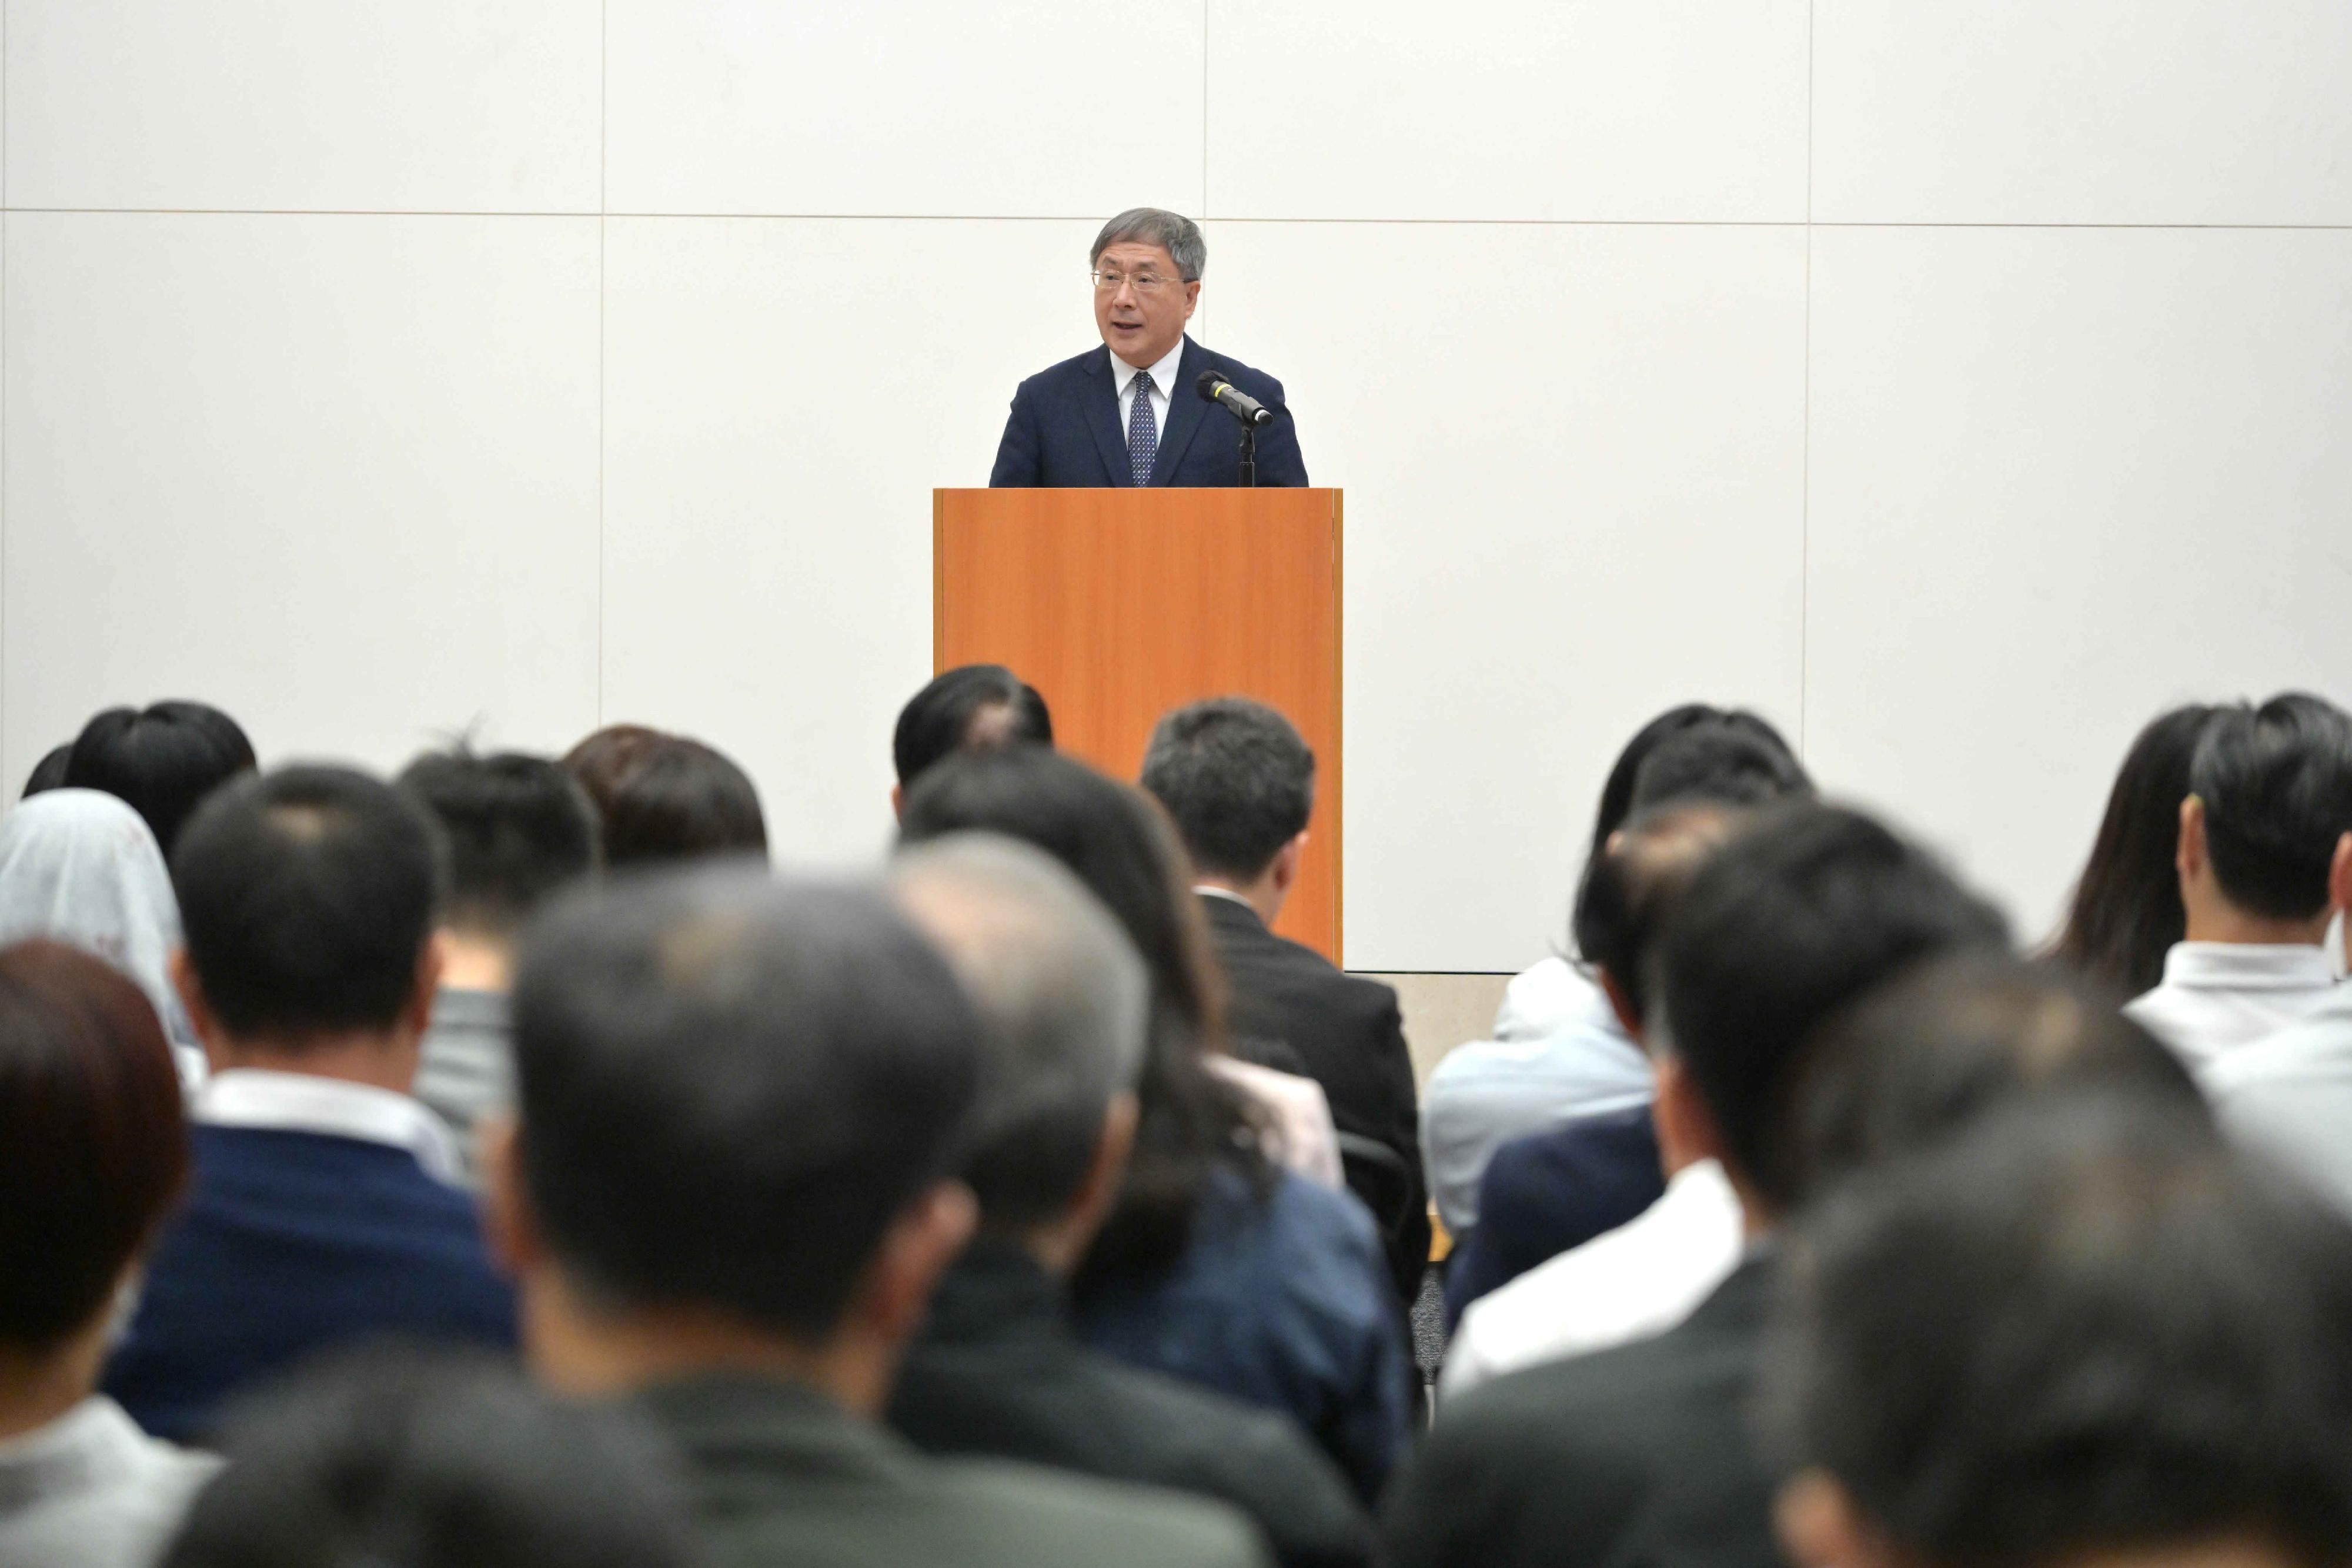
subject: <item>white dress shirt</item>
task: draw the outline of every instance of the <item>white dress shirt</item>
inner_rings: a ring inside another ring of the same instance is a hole
[[[192,1113],[194,1121],[210,1125],[320,1134],[383,1145],[409,1151],[427,1174],[446,1185],[461,1185],[464,1168],[459,1148],[446,1124],[417,1099],[381,1088],[313,1074],[240,1068],[215,1075],[196,1092]]]
[[[194,1494],[219,1468],[218,1459],[148,1437],[112,1399],[93,1395],[47,1424],[0,1443],[0,1563],[59,1568],[147,1568],[169,1543]]]
[[[2288,1029],[2209,1062],[2199,1076],[2231,1136],[2264,1153],[2306,1179],[2324,1196],[2352,1215],[2352,985],[2342,985],[2319,1007]]]
[[[1110,356],[1117,382],[1121,441],[1124,444],[1131,418],[1133,392],[1139,380],[1152,396],[1155,424],[1155,446],[1164,441],[1184,340],[1181,336],[1176,345],[1163,358],[1145,371],[1139,371],[1114,353]]]
[[[1440,1393],[1448,1399],[1507,1373],[1654,1336],[1678,1325],[1738,1266],[1745,1246],[1744,1217],[1736,1193],[1718,1163],[1708,1159],[1688,1166],[1669,1179],[1664,1197],[1634,1220],[1554,1258],[1469,1305],[1449,1346],[1441,1374]]]
[[[1275,1151],[1280,1165],[1327,1188],[1338,1192],[1345,1187],[1344,1169],[1326,1091],[1314,1080],[1220,1054],[1203,1058],[1207,1070],[1235,1086],[1268,1116],[1280,1146]]]
[[[2294,1025],[2328,1001],[2336,986],[2326,950],[2318,945],[2273,945],[2181,942],[2168,949],[2160,984],[2126,1004],[2123,1011],[2172,1048],[2193,1071],[2221,1056]]]

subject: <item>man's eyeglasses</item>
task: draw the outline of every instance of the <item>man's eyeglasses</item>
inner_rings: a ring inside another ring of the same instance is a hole
[[[1177,280],[1149,272],[1131,274],[1110,270],[1096,270],[1089,275],[1097,291],[1116,293],[1121,287],[1131,286],[1139,295],[1151,295],[1177,285]]]

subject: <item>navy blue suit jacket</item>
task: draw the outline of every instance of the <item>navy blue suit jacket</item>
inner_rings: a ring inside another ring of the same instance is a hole
[[[1494,1154],[1479,1186],[1479,1223],[1455,1250],[1445,1281],[1447,1321],[1454,1323],[1470,1302],[1550,1259],[1635,1218],[1663,1196],[1665,1183],[1650,1106],[1574,1118],[1553,1128],[1507,1142]]]
[[[224,1400],[320,1352],[380,1333],[512,1349],[517,1331],[513,1293],[493,1270],[471,1195],[433,1180],[406,1150],[319,1134],[198,1124],[192,1129],[195,1166],[188,1201],[155,1248],[131,1327],[108,1365],[103,1385],[149,1433],[184,1442],[205,1436]]]
[[[1131,487],[1131,472],[1108,347],[1098,347],[1028,378],[1017,388],[990,481],[992,487]],[[1258,484],[1262,486],[1303,486],[1309,483],[1282,387],[1273,377],[1200,347],[1187,335],[1150,485],[1155,487],[1229,487],[1240,485],[1240,423],[1233,415],[1199,397],[1194,388],[1201,371],[1211,369],[1276,413],[1276,421],[1258,434]]]

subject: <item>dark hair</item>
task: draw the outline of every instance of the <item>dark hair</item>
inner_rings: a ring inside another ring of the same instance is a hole
[[[21,792],[20,799],[25,799],[54,789],[65,787],[67,768],[73,749],[72,742],[55,747],[44,755],[28,776]]]
[[[1927,960],[1853,1001],[1824,1021],[1807,1046],[1788,1103],[1791,1123],[1774,1141],[1793,1152],[1794,1184],[1800,1192],[1819,1192],[1831,1179],[1936,1144],[2007,1104],[2056,1092],[2089,1090],[2128,1092],[2168,1103],[2190,1119],[2211,1120],[2205,1098],[2179,1058],[2103,996],[2059,970],[1990,953],[1971,952]]]
[[[1596,856],[1633,810],[1638,772],[1654,750],[1672,737],[1697,727],[1706,726],[1744,733],[1793,758],[1785,739],[1769,722],[1748,710],[1722,710],[1705,704],[1685,704],[1664,711],[1649,721],[1628,741],[1611,769],[1597,806],[1589,854]]]
[[[1912,963],[1943,950],[2004,946],[2008,932],[2001,915],[1966,890],[1934,859],[1858,810],[1800,801],[1771,808],[1699,871],[1659,941],[1659,988],[1673,1050],[1685,1061],[1726,1145],[1729,1160],[1769,1204],[1784,1207],[1800,1197],[1792,1151],[1777,1144],[1801,1048],[1809,1033],[1833,1010]]]
[[[2274,696],[2257,708],[2242,703],[2219,709],[2200,736],[2190,767],[2191,791],[2204,802],[2207,843],[2216,878],[2231,904],[2253,915],[2281,920],[2309,919],[2326,910],[2331,861],[2340,836],[2352,830],[2352,718],[2323,698],[2299,692]]]
[[[1649,955],[1672,910],[1705,862],[1738,831],[1744,816],[1737,808],[1711,802],[1686,802],[1641,810],[1612,835],[1601,852],[1589,863],[1578,893],[1572,932],[1580,956],[1616,984],[1637,1019],[1646,1019],[1651,1003]]]
[[[501,935],[515,932],[548,894],[594,870],[599,859],[599,825],[594,810],[573,778],[553,760],[513,752],[480,757],[461,747],[419,756],[401,774],[396,784],[423,804],[439,823],[449,849],[449,889],[444,921],[452,925]]]
[[[767,855],[765,822],[757,791],[748,775],[724,754],[699,741],[633,726],[614,726],[585,737],[563,760],[563,766],[581,783],[601,819],[604,862],[611,868],[674,863],[707,856]]]
[[[625,1305],[690,1304],[718,1308],[783,1334],[818,1343],[834,1333],[859,1277],[895,1218],[957,1160],[956,1136],[975,1097],[974,1019],[947,964],[877,890],[777,882],[748,867],[657,872],[561,896],[526,934],[513,999],[521,1160],[529,1194],[554,1255],[585,1289]]]
[[[1663,738],[1636,768],[1631,803],[1633,811],[1673,802],[1696,800],[1739,806],[1761,806],[1790,797],[1810,797],[1814,791],[1810,776],[1776,734],[1748,715],[1726,715],[1701,719]]]
[[[1171,1266],[1189,1244],[1194,1207],[1212,1166],[1222,1160],[1260,1184],[1268,1176],[1255,1146],[1255,1121],[1240,1092],[1207,1072],[1201,1057],[1224,1049],[1223,1005],[1203,916],[1189,888],[1181,851],[1163,816],[1149,797],[1065,756],[1032,747],[953,758],[927,774],[905,801],[901,842],[914,843],[961,831],[992,831],[1033,844],[1063,862],[1111,912],[1136,946],[1151,976],[1154,1027],[1139,1092],[1139,1119],[1135,1154],[1118,1206],[1093,1245],[1080,1280],[1081,1288],[1112,1275],[1154,1271]]]
[[[2263,1166],[2238,1159],[2197,1120],[2133,1099],[2070,1095],[1998,1116],[1948,1150],[1844,1186],[1801,1227],[1769,1343],[1766,1409],[1786,1463],[1826,1469],[1904,1560],[1971,1568],[2032,1568],[2236,1536],[2259,1541],[2313,1568],[2332,1568],[2352,1550],[2352,1228],[2318,1200]]]
[[[188,1140],[176,1068],[153,1008],[137,985],[97,957],[54,942],[35,939],[0,949],[0,1341],[20,1350],[45,1351],[105,1311],[126,1267],[148,1241],[184,1185],[188,1164]]]
[[[195,1498],[164,1568],[682,1568],[699,1560],[675,1479],[676,1465],[656,1437],[617,1406],[569,1406],[536,1392],[500,1363],[383,1346],[344,1355],[239,1407],[227,1425],[226,1469]]]
[[[63,781],[66,787],[92,789],[112,794],[131,804],[147,823],[168,859],[190,815],[211,792],[229,779],[256,770],[256,753],[243,729],[222,710],[194,701],[166,700],[139,711],[126,706],[107,709],[91,717],[73,744]]]
[[[1271,706],[1241,697],[1222,697],[1182,706],[1161,718],[1150,740],[1141,772],[1141,785],[1165,807],[1195,865],[1202,872],[1251,881],[1262,874],[1282,849],[1307,829],[1316,784],[1316,757],[1289,720]]]
[[[1050,713],[1043,695],[1003,664],[971,664],[950,670],[932,679],[904,706],[897,720],[893,738],[893,759],[898,784],[906,788],[943,758],[961,751],[1024,742],[1052,747],[1054,737]]]
[[[443,880],[443,852],[437,828],[418,804],[390,786],[352,769],[291,765],[231,784],[208,800],[188,824],[171,866],[187,948],[208,1006],[232,1035],[273,1035],[292,1045],[306,1034],[391,1027],[415,996],[421,956],[432,934]]]
[[[2053,956],[2076,972],[2126,997],[2138,996],[2160,982],[2167,952],[2185,936],[2186,921],[2177,867],[2181,803],[2190,792],[2190,761],[2204,728],[2218,709],[2196,704],[2173,709],[2152,720],[2135,738],[2115,779],[2093,848],[2074,890],[2063,929],[2052,946]]]

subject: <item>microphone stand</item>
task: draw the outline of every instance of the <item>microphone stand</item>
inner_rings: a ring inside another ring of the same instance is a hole
[[[1240,467],[1240,485],[1244,487],[1257,487],[1256,432],[1255,425],[1243,422],[1241,428]]]

